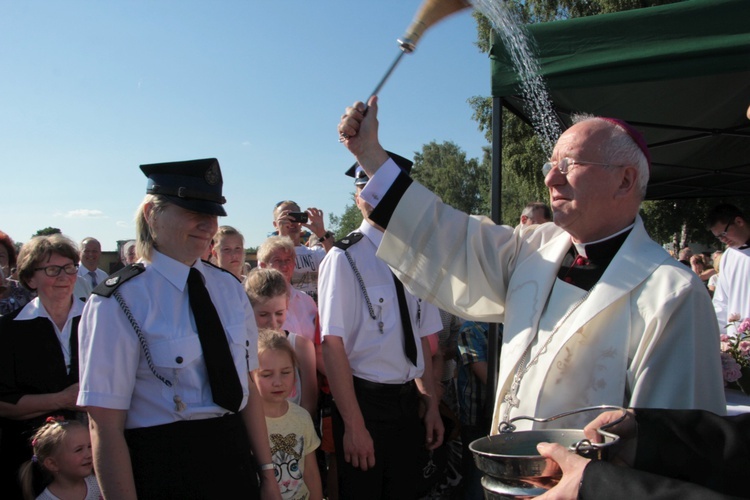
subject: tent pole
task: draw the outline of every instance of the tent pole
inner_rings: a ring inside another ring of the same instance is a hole
[[[502,224],[502,208],[501,203],[502,181],[502,133],[503,129],[502,110],[503,105],[501,97],[493,97],[492,124],[492,153],[491,164],[492,168],[491,189],[491,218],[497,224]],[[487,386],[487,401],[486,410],[490,419],[494,408],[494,400],[496,392],[498,373],[499,368],[498,363],[502,342],[498,324],[490,324],[488,334],[488,363]]]

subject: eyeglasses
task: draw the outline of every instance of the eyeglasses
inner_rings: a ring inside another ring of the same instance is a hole
[[[543,176],[544,174],[545,178],[554,167],[563,175],[567,175],[569,171],[578,166],[592,165],[596,165],[608,167],[613,165],[602,163],[576,160],[566,157],[558,161],[552,161],[545,163],[542,167]]]
[[[35,268],[34,271],[38,271],[43,270],[48,277],[58,277],[63,270],[67,275],[76,274],[80,265],[71,263],[64,266],[52,265],[44,267]]]
[[[715,235],[716,238],[720,240],[726,239],[728,232],[729,227],[734,223],[734,221],[730,221],[726,226],[724,230],[724,231],[719,234]]]

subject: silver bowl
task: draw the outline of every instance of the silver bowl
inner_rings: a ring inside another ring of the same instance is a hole
[[[521,480],[533,478],[537,480],[552,479],[559,479],[561,472],[559,467],[553,460],[540,456],[535,446],[541,442],[558,443],[565,447],[570,447],[585,439],[583,431],[571,429],[550,429],[543,430],[519,431],[480,438],[470,443],[469,448],[473,454],[476,465],[483,472],[493,477],[502,479]],[[602,448],[586,452],[586,458],[601,458]]]
[[[477,468],[485,474],[482,481],[487,499],[524,498],[532,498],[541,494],[558,483],[562,475],[559,465],[553,460],[540,455],[535,447],[542,442],[557,443],[586,458],[593,459],[605,459],[609,447],[619,440],[618,436],[605,431],[626,417],[626,411],[618,407],[599,406],[577,410],[545,419],[530,417],[517,417],[508,422],[501,423],[498,434],[478,439],[469,444]],[[593,443],[587,439],[583,431],[579,429],[546,429],[523,431],[516,431],[513,422],[522,419],[533,420],[537,422],[549,422],[561,417],[580,412],[607,409],[618,409],[624,413],[618,420],[596,430],[602,439],[602,443]]]

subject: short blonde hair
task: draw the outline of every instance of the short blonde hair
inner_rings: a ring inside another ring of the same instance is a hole
[[[272,256],[276,251],[281,249],[285,250],[292,255],[297,255],[293,241],[289,237],[276,235],[268,238],[259,246],[257,253],[257,257],[258,261],[268,265]]]
[[[29,290],[34,290],[28,286],[28,280],[32,277],[36,269],[45,259],[49,259],[52,254],[58,254],[64,257],[70,258],[76,266],[79,262],[79,253],[77,245],[70,239],[60,234],[54,234],[47,236],[35,236],[28,242],[23,245],[17,259],[17,269],[19,280],[24,287]]]
[[[139,206],[135,216],[136,234],[136,258],[142,258],[150,262],[155,244],[155,237],[152,228],[155,218],[159,213],[163,212],[170,203],[164,195],[147,194]],[[149,203],[153,205],[148,219],[146,218],[145,207]]]
[[[297,369],[298,362],[296,354],[291,344],[285,334],[269,329],[264,328],[259,330],[258,341],[258,357],[260,357],[262,353],[272,350],[287,352],[290,356],[294,369]]]
[[[289,288],[285,277],[280,271],[269,268],[254,268],[247,276],[243,284],[252,306],[265,303],[269,299],[284,295],[289,299]]]

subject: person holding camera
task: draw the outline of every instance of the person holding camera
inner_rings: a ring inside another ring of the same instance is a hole
[[[291,284],[296,289],[304,292],[311,296],[317,302],[317,285],[319,265],[334,243],[335,238],[333,233],[325,229],[322,211],[316,208],[309,208],[303,212],[295,201],[285,200],[276,204],[273,211],[274,219],[273,223],[280,236],[288,236],[295,245],[296,261]],[[308,247],[303,241],[303,227],[309,229],[318,239],[319,245]]]

